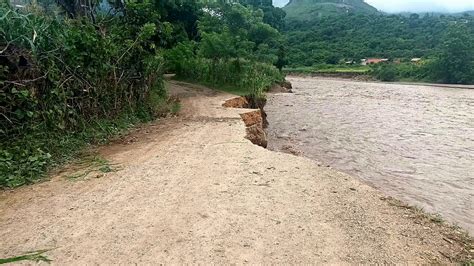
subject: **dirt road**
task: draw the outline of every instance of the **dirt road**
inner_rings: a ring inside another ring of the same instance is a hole
[[[461,242],[461,233],[429,220],[412,209],[401,207],[375,190],[351,177],[328,168],[318,166],[311,160],[286,154],[273,152],[252,144],[244,138],[246,131],[239,114],[249,110],[225,108],[220,105],[232,95],[174,83],[169,85],[171,92],[181,95],[183,108],[180,117],[160,120],[154,124],[136,131],[119,143],[101,148],[100,152],[110,161],[120,165],[120,171],[107,173],[99,178],[84,178],[72,180],[57,177],[48,182],[21,188],[11,192],[2,192],[0,198],[0,258],[19,255],[32,250],[52,249],[45,254],[57,264],[206,263],[398,263],[402,262],[419,263],[439,262],[444,263],[468,259],[470,247]]]

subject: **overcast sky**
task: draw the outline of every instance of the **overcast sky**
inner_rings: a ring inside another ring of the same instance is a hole
[[[474,10],[474,0],[366,0],[366,2],[372,5],[380,10],[387,12],[401,12],[405,11],[416,12],[427,12],[425,11],[434,12],[438,11],[447,12],[458,12],[470,10]],[[272,0],[276,6],[283,6],[290,0]]]

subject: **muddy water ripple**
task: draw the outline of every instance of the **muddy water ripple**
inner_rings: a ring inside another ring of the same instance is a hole
[[[295,88],[295,94],[275,94],[270,96],[266,109],[270,125],[268,129],[270,149],[298,153],[316,160],[324,164],[360,178],[390,195],[422,208],[428,212],[439,213],[448,220],[458,224],[474,235],[474,90],[407,85],[383,84],[312,78],[289,78]]]

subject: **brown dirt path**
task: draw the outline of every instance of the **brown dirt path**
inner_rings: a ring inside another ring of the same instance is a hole
[[[161,120],[128,136],[123,142],[100,148],[100,152],[111,161],[121,165],[121,171],[109,173],[100,178],[81,179],[74,181],[58,177],[43,183],[0,193],[0,259],[34,250],[54,248],[46,254],[56,264],[209,263],[386,263],[446,263],[468,259],[465,243],[460,242],[461,233],[430,221],[411,209],[400,207],[370,187],[349,176],[324,167],[319,167],[311,160],[281,153],[275,153],[254,145],[244,138],[245,128],[239,114],[248,110],[222,108],[222,103],[233,95],[214,92],[201,87],[192,86],[176,83],[167,84],[172,92],[182,97],[183,109],[179,117]]]

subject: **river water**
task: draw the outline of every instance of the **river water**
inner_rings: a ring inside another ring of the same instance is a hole
[[[373,83],[317,78],[289,78],[295,89],[293,94],[274,94],[270,96],[266,108],[269,122],[268,133],[270,149],[282,151],[292,151],[359,178],[389,195],[421,208],[428,212],[441,214],[443,218],[464,228],[474,235],[474,90],[423,86]]]

